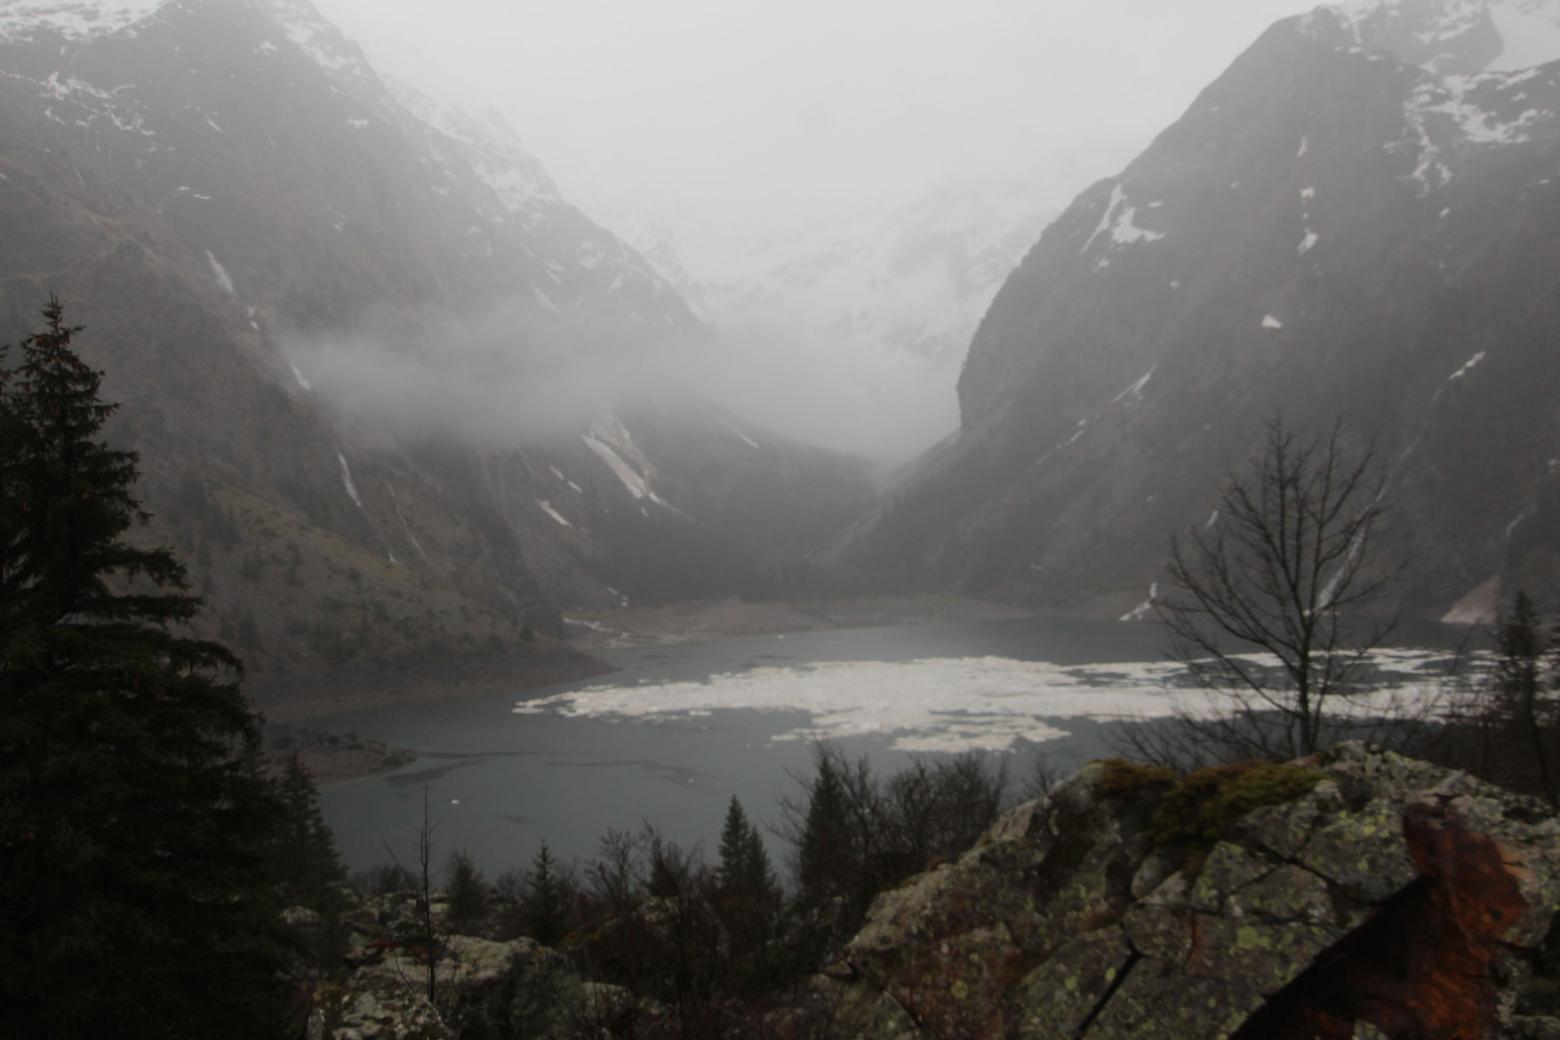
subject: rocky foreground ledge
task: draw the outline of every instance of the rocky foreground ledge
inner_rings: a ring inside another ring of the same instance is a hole
[[[1293,800],[1240,813],[1238,799],[1227,807],[1226,831],[1211,843],[1196,821],[1166,819],[1167,781],[1151,769],[1096,762],[1042,801],[1017,808],[967,855],[883,896],[824,984],[840,1012],[840,1036],[879,1038],[1248,1038],[1252,1039],[1560,1038],[1560,1010],[1553,1003],[1560,885],[1560,823],[1538,804],[1446,769],[1351,745],[1269,775],[1270,786],[1310,787]]]
[[[1326,755],[1286,765],[1209,771],[1186,778],[1122,762],[1094,763],[1042,799],[1009,812],[970,852],[879,897],[860,933],[814,982],[807,1007],[776,1010],[753,1036],[890,1040],[1118,1038],[1273,1040],[1560,1040],[1560,821],[1537,803],[1440,767],[1348,744]],[[602,1008],[636,1003],[630,993],[580,979],[566,956],[528,941],[494,943],[457,937],[446,985],[458,988],[465,1022],[451,1029],[414,993],[420,970],[388,941],[409,909],[392,899],[357,913],[358,952],[386,949],[383,960],[367,957],[345,986],[321,994],[331,1013],[317,1017],[315,1037],[573,1037],[581,1020],[602,1021]],[[654,1007],[640,1006],[640,1036],[674,1036],[670,1020],[657,1032]]]

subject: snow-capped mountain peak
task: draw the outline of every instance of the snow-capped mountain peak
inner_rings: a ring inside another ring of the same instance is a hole
[[[0,39],[51,32],[69,39],[89,37],[118,31],[148,19],[171,0],[6,0],[0,3]]]
[[[1489,71],[1516,71],[1560,60],[1560,0],[1356,0],[1350,3],[1321,7],[1311,17],[1327,14],[1341,23],[1360,47],[1389,52],[1403,60],[1445,75],[1466,75]]]

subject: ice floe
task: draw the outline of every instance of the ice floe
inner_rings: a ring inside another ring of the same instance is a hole
[[[758,667],[696,681],[620,685],[604,684],[515,704],[515,714],[654,723],[705,717],[723,710],[806,716],[776,736],[781,741],[882,737],[899,750],[914,752],[1000,751],[1066,737],[1068,719],[1103,721],[1161,718],[1180,710],[1212,711],[1208,697],[1184,686],[1182,665],[1161,661],[1068,665],[987,656],[886,662],[837,661],[801,666]],[[1436,667],[1445,655],[1425,650],[1385,650],[1374,656],[1388,691],[1432,690]],[[566,619],[567,623],[606,632],[600,623]],[[1369,715],[1369,701],[1349,709]]]

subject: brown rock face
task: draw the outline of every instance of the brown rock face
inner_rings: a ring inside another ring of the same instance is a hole
[[[966,856],[879,898],[866,925],[821,985],[835,1005],[844,1036],[997,1038],[1154,1038],[1473,1040],[1552,1036],[1560,1023],[1521,1009],[1560,907],[1560,822],[1522,799],[1452,772],[1349,744],[1314,764],[1323,777],[1310,792],[1285,804],[1265,806],[1236,821],[1212,846],[1160,846],[1150,837],[1159,788],[1125,793],[1093,765],[1048,798],[1017,810]]]
[[[1479,1038],[1498,1035],[1499,980],[1503,937],[1529,908],[1501,846],[1487,835],[1471,832],[1464,821],[1440,808],[1414,807],[1404,815],[1404,837],[1421,877],[1389,902],[1370,923],[1345,938],[1235,1034],[1238,1040],[1351,1040],[1359,1022],[1367,1022],[1389,1037]]]

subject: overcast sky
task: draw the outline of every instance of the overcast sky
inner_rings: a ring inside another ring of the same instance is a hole
[[[457,71],[507,111],[569,197],[595,213],[620,212],[624,198],[721,221],[755,213],[818,214],[878,199],[905,197],[941,181],[1019,173],[1053,182],[1062,201],[1132,158],[1272,21],[1311,6],[1302,0],[679,0],[349,0]]]

